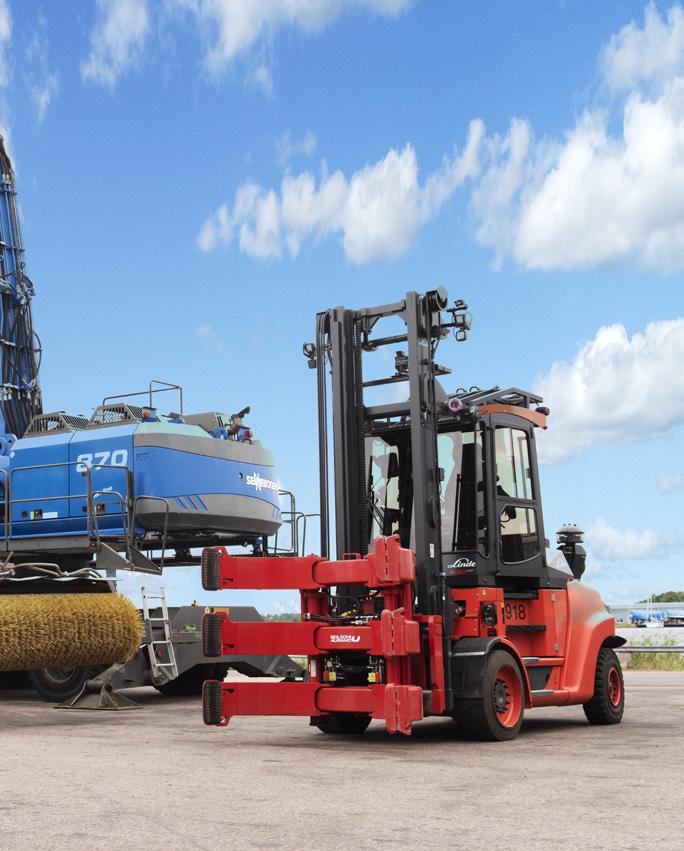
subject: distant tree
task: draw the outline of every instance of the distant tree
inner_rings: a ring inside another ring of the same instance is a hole
[[[649,599],[655,603],[679,603],[684,602],[684,591],[669,591],[654,595],[650,598],[639,601],[641,603],[648,603]]]

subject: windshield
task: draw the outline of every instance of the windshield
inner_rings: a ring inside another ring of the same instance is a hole
[[[485,506],[484,475],[484,462],[481,433],[477,431],[455,431],[438,435],[437,443],[440,474],[441,541],[442,552],[478,551],[483,555],[488,555],[488,535]],[[403,546],[413,547],[414,513],[412,509],[413,493],[410,458],[408,454],[406,441],[393,445],[378,437],[366,438],[368,499],[369,503],[369,542],[382,535],[399,534]]]
[[[478,551],[483,555],[488,555],[488,543],[484,483],[484,459],[481,433],[477,431],[456,431],[438,435],[438,453],[439,465],[442,471],[441,500],[442,552]]]

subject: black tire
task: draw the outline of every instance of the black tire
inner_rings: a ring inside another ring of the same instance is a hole
[[[31,687],[35,689],[43,700],[55,703],[61,703],[79,694],[88,680],[93,678],[105,668],[102,667],[78,667],[74,668],[42,668],[29,671],[28,676]]]
[[[599,651],[597,659],[595,673],[594,694],[590,701],[583,704],[584,712],[590,724],[607,725],[620,723],[624,712],[625,696],[624,681],[621,666],[618,658],[612,649],[602,646]]]
[[[0,673],[0,690],[24,690],[32,688],[28,675],[28,671],[23,670],[19,671],[6,672]]]
[[[316,724],[321,732],[328,734],[345,735],[358,735],[364,733],[371,721],[371,716],[366,714],[348,713],[336,713],[329,716],[321,716],[316,719]]]
[[[162,685],[155,685],[156,689],[165,696],[190,696],[202,694],[202,688],[205,680],[224,680],[230,666],[222,663],[205,663],[196,665],[179,675],[176,679]]]
[[[523,723],[525,693],[521,674],[517,663],[513,656],[504,650],[494,650],[487,659],[483,680],[483,697],[476,699],[463,699],[455,701],[453,716],[462,731],[467,737],[487,741],[505,741],[513,739],[518,733]]]

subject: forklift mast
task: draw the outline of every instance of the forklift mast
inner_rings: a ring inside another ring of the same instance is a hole
[[[465,302],[457,300],[450,307],[446,291],[440,288],[421,295],[411,291],[401,302],[355,310],[338,307],[317,315],[317,343],[303,347],[312,367],[317,368],[322,556],[328,557],[330,520],[329,471],[328,384],[331,390],[334,499],[337,558],[353,553],[365,555],[377,535],[399,534],[402,545],[416,553],[416,610],[424,614],[443,614],[448,587],[500,585],[510,590],[566,585],[568,571],[549,568],[546,557],[534,428],[545,428],[548,412],[539,396],[514,388],[468,389],[448,395],[437,378],[452,372],[435,361],[439,343],[451,333],[464,342],[472,325]],[[393,375],[364,379],[364,357],[389,346],[396,347]],[[406,383],[408,400],[367,405],[366,394],[371,388]],[[404,323],[403,333],[386,336],[372,335],[381,320],[394,316]]]
[[[335,308],[319,315],[317,324],[316,365],[318,376],[319,455],[321,490],[321,538],[324,556],[328,555],[330,516],[327,484],[328,480],[327,369],[331,374],[334,462],[334,495],[337,554],[339,558],[348,553],[366,554],[369,550],[372,521],[372,492],[369,488],[367,443],[374,435],[390,431],[404,436],[403,445],[410,446],[410,455],[402,460],[409,464],[414,506],[405,506],[409,514],[420,512],[420,516],[406,517],[415,530],[413,548],[416,556],[418,609],[426,614],[441,611],[439,482],[436,475],[438,467],[437,454],[438,404],[444,405],[446,397],[435,376],[450,371],[435,365],[435,350],[441,338],[452,328],[466,329],[465,304],[443,316],[448,303],[445,290],[436,290],[422,295],[410,292],[402,302],[357,310]],[[387,377],[364,381],[363,355],[384,347],[405,344],[409,352],[397,352],[395,373]],[[365,406],[365,392],[368,388],[408,381],[408,401]],[[380,319],[397,316],[406,324],[405,334],[372,338],[371,333]]]

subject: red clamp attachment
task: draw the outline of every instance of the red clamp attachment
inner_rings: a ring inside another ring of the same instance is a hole
[[[204,548],[201,559],[202,573],[202,583],[205,590],[242,589],[284,589],[317,590],[324,587],[348,584],[358,584],[376,588],[413,583],[415,579],[415,557],[411,550],[401,547],[398,536],[376,538],[373,551],[364,558],[330,561],[314,555],[303,557],[252,557],[231,555],[224,547]]]

